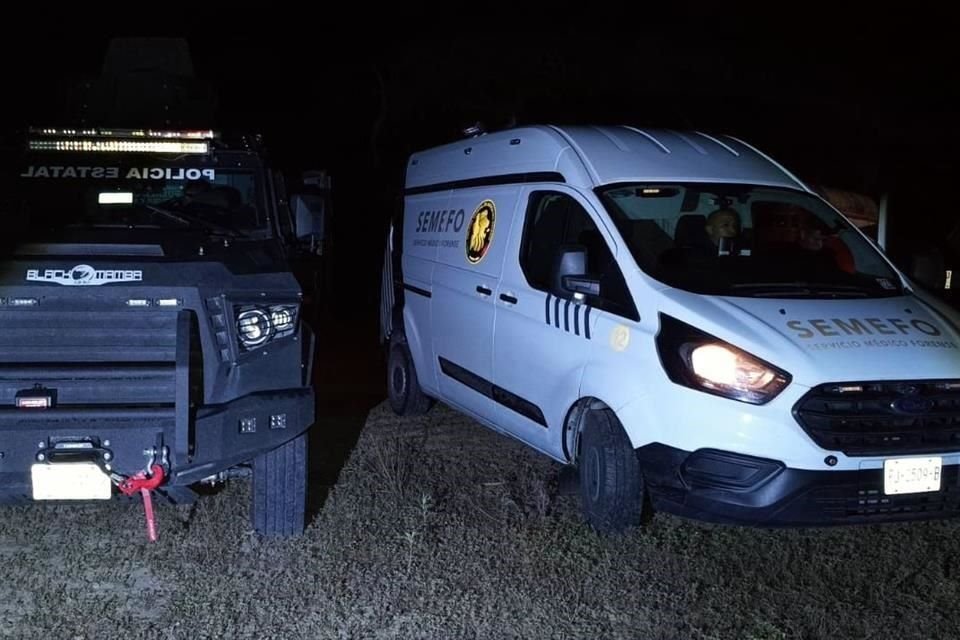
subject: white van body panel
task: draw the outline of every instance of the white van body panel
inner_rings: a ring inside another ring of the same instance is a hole
[[[420,383],[428,393],[438,393],[438,380],[430,359],[433,331],[431,319],[431,298],[413,291],[431,292],[434,268],[436,264],[438,248],[424,241],[418,229],[423,223],[418,212],[444,210],[449,200],[449,191],[412,196],[407,199],[402,235],[404,244],[401,266],[404,284],[407,289],[404,296],[405,303],[403,309],[404,332]]]
[[[769,158],[733,137],[682,133],[657,129],[642,130],[625,127],[571,127],[533,126],[484,135],[413,154],[408,165],[406,185],[408,189],[478,178],[523,173],[559,172],[570,186],[588,189],[601,185],[627,181],[666,182],[701,181],[760,184],[808,191],[807,187]]]
[[[433,328],[431,365],[436,369],[441,396],[472,412],[482,415],[500,411],[500,407],[488,397],[449,375],[451,371],[461,369],[485,381],[493,380],[493,354],[490,346],[493,340],[495,305],[494,296],[506,251],[513,211],[517,200],[517,187],[497,186],[485,190],[482,196],[467,190],[453,191],[448,202],[448,212],[439,231],[427,234],[437,243],[438,261],[433,273],[431,307],[431,324]],[[492,216],[490,249],[477,263],[471,263],[467,257],[474,215],[481,206],[491,206]]]
[[[757,406],[734,401],[676,385],[666,379],[662,382],[648,383],[649,395],[639,397],[616,411],[635,448],[656,442],[688,451],[708,448],[779,460],[791,468],[824,469],[823,458],[831,452],[820,450],[793,419],[789,419],[793,405],[809,388],[793,384],[766,405]]]
[[[655,316],[645,315],[641,309],[639,323],[602,311],[595,314],[592,330],[594,337],[591,353],[584,373],[581,391],[582,397],[598,399],[616,412],[638,398],[658,398],[655,392],[662,382],[669,382],[662,370],[653,340],[656,333]]]
[[[580,382],[591,348],[591,325],[596,322],[596,310],[569,300],[564,300],[533,287],[528,282],[517,259],[505,261],[497,295],[497,308],[494,341],[494,382],[500,388],[521,396],[524,401],[533,404],[541,414],[530,416],[530,410],[507,411],[504,416],[505,429],[525,442],[559,460],[564,460],[562,429],[573,398],[579,397]],[[523,189],[511,233],[508,256],[519,256],[527,203],[534,190],[540,189],[567,195],[588,207],[588,212],[596,219],[596,214],[579,192],[564,185],[543,185]],[[531,385],[530,380],[538,380],[537,384]]]
[[[735,402],[687,388],[662,386],[659,390],[660,396],[640,396],[616,412],[636,448],[655,443],[659,443],[685,450],[716,449],[778,460],[789,468],[816,471],[844,471],[882,468],[884,459],[895,457],[912,457],[908,455],[858,456],[850,457],[841,452],[818,447],[791,416],[793,406],[810,388],[792,383],[783,393],[768,404],[759,407]],[[944,466],[960,463],[960,454],[954,450],[943,453]],[[829,467],[824,460],[831,455],[838,461]],[[663,394],[669,394],[669,404],[665,400]]]
[[[703,181],[706,175],[711,182],[749,183],[806,190],[805,186],[765,157],[733,138],[718,138],[697,133],[689,134],[663,130],[642,130],[626,127],[556,127],[555,131],[566,141],[578,156],[590,178],[590,184],[576,185],[586,187],[640,180],[647,182],[690,182]]]
[[[420,384],[428,394],[438,393],[439,388],[436,374],[429,359],[432,330],[429,320],[430,316],[429,301],[415,296],[409,296],[403,311],[404,335],[413,360]]]
[[[795,382],[806,386],[850,380],[893,380],[905,378],[936,379],[955,377],[958,372],[960,334],[942,318],[935,317],[929,308],[914,297],[898,297],[875,299],[802,300],[704,296],[672,289],[662,291],[662,312],[682,320],[788,371]],[[908,372],[911,358],[923,358],[922,374]]]
[[[486,178],[508,174],[541,173],[557,171],[558,159],[568,146],[550,127],[530,127],[496,134],[486,135],[438,147],[428,151],[413,154],[408,163],[406,185],[408,189],[478,178]]]

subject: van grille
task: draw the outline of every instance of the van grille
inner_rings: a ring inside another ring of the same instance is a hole
[[[858,521],[895,519],[899,517],[933,517],[954,516],[960,513],[960,468],[956,464],[943,467],[942,486],[941,491],[911,494],[885,495],[883,491],[883,474],[881,470],[860,472],[857,484],[841,485],[819,489],[811,493],[810,498],[829,520],[849,519]]]
[[[939,381],[919,381],[847,382],[819,385],[803,396],[794,407],[794,416],[815,443],[825,449],[839,451],[851,456],[934,453],[960,450],[960,381],[953,380]]]

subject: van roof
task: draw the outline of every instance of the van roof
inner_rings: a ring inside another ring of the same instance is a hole
[[[509,176],[512,181],[561,181],[587,189],[620,182],[720,182],[758,184],[806,190],[811,190],[781,165],[750,145],[734,137],[693,131],[685,132],[662,129],[643,129],[625,126],[585,126],[567,127],[537,125],[494,132],[414,153],[409,159],[406,175],[406,189],[451,186],[468,181],[480,181],[498,176]]]

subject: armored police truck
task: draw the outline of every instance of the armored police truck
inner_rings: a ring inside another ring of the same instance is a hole
[[[394,222],[387,258],[382,313],[384,335],[389,337],[388,392],[398,414],[421,413],[437,399],[577,470],[586,520],[603,532],[639,523],[651,508],[716,522],[769,525],[817,525],[942,517],[960,514],[960,326],[956,313],[911,282],[856,226],[790,171],[743,140],[704,133],[617,127],[537,126],[492,133],[416,153],[408,160],[402,217]]]
[[[315,336],[301,318],[301,288],[288,267],[292,242],[319,227],[310,201],[296,198],[288,208],[280,175],[266,167],[257,137],[228,138],[209,130],[42,128],[28,131],[19,154],[4,154],[1,206],[8,249],[0,276],[0,463],[0,495],[15,500],[99,500],[122,494],[143,497],[151,532],[151,492],[183,500],[188,486],[238,473],[252,474],[252,527],[264,535],[296,535],[304,526],[307,429],[314,421],[314,394],[310,385]]]

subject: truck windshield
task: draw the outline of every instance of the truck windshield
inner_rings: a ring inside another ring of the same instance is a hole
[[[267,230],[267,222],[260,205],[263,190],[259,174],[254,168],[227,168],[213,164],[209,159],[185,156],[175,158],[115,155],[84,156],[43,154],[24,158],[4,179],[3,207],[16,213],[22,231],[32,235],[45,230],[76,226],[182,229],[195,229],[231,235],[250,235]]]
[[[598,194],[640,269],[666,285],[705,294],[760,297],[884,297],[902,294],[900,279],[880,254],[858,231],[829,205],[809,193],[760,186],[692,183],[688,184],[624,184],[598,189]]]

